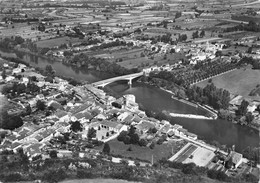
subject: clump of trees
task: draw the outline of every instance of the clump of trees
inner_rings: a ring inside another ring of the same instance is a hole
[[[204,104],[206,104],[213,107],[215,109],[227,109],[229,105],[230,98],[230,94],[229,91],[226,90],[221,88],[220,89],[216,87],[212,82],[210,85],[209,83],[206,87],[202,88],[199,87],[194,85],[194,86],[188,88],[186,92],[188,98],[191,100]]]
[[[110,73],[116,75],[124,75],[133,73],[138,72],[138,69],[136,68],[129,70],[121,66],[116,63],[112,63],[101,58],[90,57],[86,54],[82,53],[81,54],[75,55],[72,59],[68,59],[65,61],[64,62],[68,64],[74,65],[78,67],[82,67],[89,68],[89,66],[96,70]]]
[[[130,128],[128,132],[126,131],[122,131],[117,138],[119,142],[120,141],[121,141],[125,143],[126,144],[139,144],[140,139],[139,138],[138,134],[136,133],[135,128],[134,126],[130,126]],[[140,144],[144,144],[142,141]]]

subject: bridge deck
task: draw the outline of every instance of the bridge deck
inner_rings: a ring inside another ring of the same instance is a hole
[[[136,73],[127,75],[121,76],[116,77],[107,79],[100,81],[92,83],[92,84],[97,86],[100,85],[108,83],[111,83],[115,81],[122,80],[127,80],[131,78],[133,79],[142,75],[143,75],[143,72],[139,72],[141,73]]]

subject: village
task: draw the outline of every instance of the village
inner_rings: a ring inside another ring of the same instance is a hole
[[[259,70],[260,66],[259,1],[227,0],[226,4],[219,0],[201,1],[189,0],[181,2],[175,0],[169,1],[106,1],[53,1],[41,0],[17,1],[3,0],[0,4],[0,90],[0,110],[2,115],[0,119],[0,163],[10,165],[28,160],[32,166],[50,161],[65,162],[69,159],[74,159],[76,163],[71,163],[69,169],[74,171],[80,163],[87,169],[91,166],[83,160],[95,160],[133,167],[177,167],[194,166],[207,169],[207,177],[220,180],[224,175],[223,181],[229,178],[244,181],[241,177],[259,176],[259,150],[253,142],[260,126],[260,95]],[[111,79],[120,84],[120,79],[129,81],[125,88],[138,84],[144,84],[163,90],[177,105],[186,104],[184,112],[168,108],[153,116],[153,111],[146,112],[137,95],[123,93],[119,98],[106,91],[114,84],[104,87],[112,82],[103,82]],[[85,76],[92,72],[105,77],[97,77],[98,81],[89,81]],[[192,126],[186,126],[186,120],[199,126],[202,120],[206,125],[193,131]],[[216,132],[220,128],[227,127],[226,132],[233,141],[223,140],[225,133]],[[248,140],[243,147],[239,147],[240,136]],[[214,131],[214,139],[204,135]],[[212,140],[220,139],[222,144],[213,142]],[[107,171],[101,168],[100,172],[109,172],[111,163]],[[220,120],[227,121],[224,126]],[[184,123],[177,123],[182,119]]]
[[[146,116],[145,112],[140,110],[135,100],[135,96],[129,94],[117,99],[108,95],[102,90],[96,88],[89,84],[78,86],[72,86],[65,80],[56,77],[51,81],[46,81],[47,77],[42,75],[34,69],[23,64],[19,64],[8,62],[2,60],[6,76],[0,80],[2,84],[10,86],[17,86],[6,92],[11,107],[8,108],[7,115],[12,116],[21,116],[22,121],[21,126],[11,131],[9,130],[0,130],[3,137],[1,140],[1,161],[17,161],[15,154],[22,149],[31,162],[39,159],[77,157],[81,158],[88,157],[94,157],[101,153],[102,149],[99,147],[121,138],[123,142],[129,144],[133,143],[146,148],[146,156],[156,146],[173,142],[179,148],[171,147],[172,154],[168,157],[170,161],[174,161],[182,163],[194,163],[198,166],[206,167],[210,169],[220,170],[232,176],[236,176],[246,171],[253,171],[254,169],[247,159],[243,158],[242,154],[238,153],[231,149],[227,153],[198,139],[197,135],[189,132],[181,126],[164,120],[160,121]],[[31,90],[31,94],[25,96],[26,90],[30,85],[34,85],[39,89]],[[141,162],[149,162],[149,164],[155,163],[152,156],[151,161],[136,158]],[[134,163],[129,158],[122,155],[118,156],[129,161],[129,165]],[[135,135],[131,136],[129,130],[133,129]],[[26,88],[23,92],[21,85]],[[158,161],[160,157],[154,157]],[[112,160],[120,162],[116,159]],[[130,135],[131,138],[127,140]]]

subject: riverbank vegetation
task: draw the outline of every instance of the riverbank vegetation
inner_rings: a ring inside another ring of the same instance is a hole
[[[106,60],[101,58],[90,57],[86,54],[82,53],[81,54],[73,56],[71,59],[67,59],[67,60],[63,62],[66,64],[73,65],[77,67],[83,67],[87,69],[93,69],[98,71],[107,72],[113,75],[117,76],[129,74],[133,73],[138,72],[138,69],[134,68],[134,69],[129,70],[123,67],[122,67],[116,63],[112,63]]]

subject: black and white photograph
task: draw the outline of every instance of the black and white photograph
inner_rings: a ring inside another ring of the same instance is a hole
[[[260,0],[0,0],[0,183],[260,183]]]

